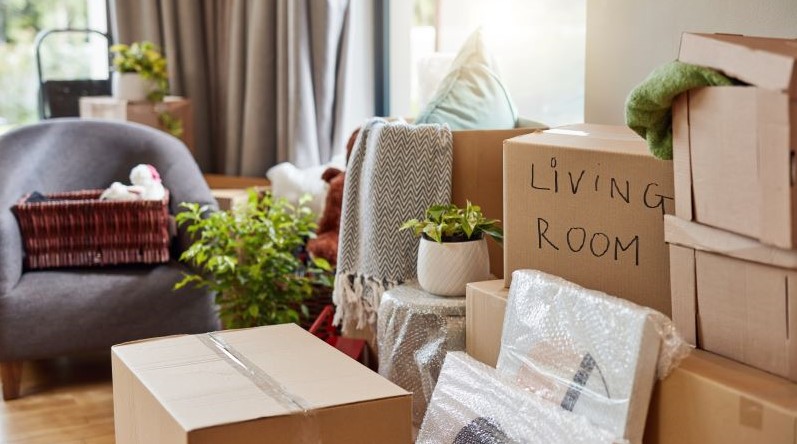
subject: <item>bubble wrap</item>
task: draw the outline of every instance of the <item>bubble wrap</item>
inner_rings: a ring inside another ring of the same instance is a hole
[[[422,421],[447,352],[452,351],[461,351],[465,349],[465,299],[460,297],[443,297],[430,294],[424,291],[415,282],[392,288],[383,294],[378,311],[377,338],[379,361],[379,373],[397,385],[413,393],[413,425],[418,428]]]
[[[566,280],[537,271],[521,270],[514,273],[508,301],[500,351],[497,367],[500,372],[550,402],[574,413],[582,415],[601,428],[635,443],[641,442],[651,393],[657,376],[662,379],[690,350],[667,317],[655,311],[597,291],[585,289]]]
[[[573,443],[596,444],[617,442],[611,434],[591,424],[587,419],[549,403],[517,386],[498,373],[496,369],[481,363],[461,352],[454,352],[448,354],[416,443],[492,444],[535,443],[556,444]]]

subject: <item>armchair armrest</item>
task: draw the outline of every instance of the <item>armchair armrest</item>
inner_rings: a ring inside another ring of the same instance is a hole
[[[0,216],[0,298],[16,286],[20,279],[22,272],[22,260],[23,254],[21,236],[15,217],[9,208],[5,208]]]

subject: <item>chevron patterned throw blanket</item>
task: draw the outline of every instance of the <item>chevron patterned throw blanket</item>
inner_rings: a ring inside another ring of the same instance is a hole
[[[389,123],[382,119],[372,119],[364,125],[351,153],[346,173],[342,208],[337,271],[333,300],[337,307],[335,323],[356,321],[358,329],[374,322],[382,293],[406,280],[415,278],[417,255],[419,241],[406,231],[399,232],[398,228],[408,219],[422,218],[428,205],[450,202],[453,149],[451,133],[447,125],[409,125],[403,122]]]

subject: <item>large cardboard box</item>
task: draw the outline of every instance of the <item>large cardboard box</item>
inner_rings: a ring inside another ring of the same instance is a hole
[[[467,200],[479,205],[486,217],[494,219],[503,219],[503,144],[504,140],[543,129],[544,128],[529,122],[526,127],[506,130],[462,130],[452,131],[454,152],[452,170],[452,203],[463,207]],[[488,239],[488,246],[491,273],[498,278],[503,277],[503,248],[492,239]]]
[[[116,440],[117,444],[138,443],[310,443],[409,443],[412,437],[411,416],[411,395],[295,325],[284,325],[197,335],[186,335],[140,341],[113,347],[112,354]]]
[[[795,190],[795,152],[797,145],[797,45],[793,40],[713,34],[683,34],[681,44],[679,60],[716,69],[751,86],[710,87],[695,89],[680,96],[673,106],[673,149],[675,172],[676,213],[679,217],[753,237],[767,243],[785,248],[797,248],[797,194]]]
[[[674,211],[672,162],[659,160],[650,154],[644,140],[625,127],[583,124],[568,126],[514,138],[504,142],[504,207],[505,233],[504,250],[505,264],[504,273],[505,285],[509,286],[512,271],[525,268],[536,269],[559,276],[587,288],[594,289],[670,314],[670,296],[668,250],[664,240],[663,215]]]
[[[749,367],[700,350],[694,350],[671,375],[657,385],[651,403],[644,440],[648,444],[797,444],[797,386],[788,381]]]
[[[701,348],[793,380],[797,382],[797,342],[791,338],[797,323],[797,251],[776,248],[736,234],[687,221],[668,215],[665,220],[666,238],[670,245],[673,309],[673,321],[688,341]]]
[[[466,351],[468,355],[485,364],[496,367],[501,344],[501,340],[508,295],[508,290],[504,286],[504,280],[494,280],[467,284],[466,289]]]

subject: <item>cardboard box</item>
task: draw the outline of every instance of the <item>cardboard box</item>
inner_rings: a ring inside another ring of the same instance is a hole
[[[664,327],[661,316],[652,316],[654,311],[595,290],[589,290],[558,277],[536,270],[522,270],[514,272],[511,291],[507,304],[497,368],[502,374],[540,397],[588,419],[594,425],[634,444],[642,443],[647,412],[654,385],[663,337],[660,333]]]
[[[212,189],[211,192],[214,198],[217,202],[220,210],[228,211],[248,202],[248,191],[243,189]]]
[[[508,295],[508,290],[504,286],[504,280],[494,280],[467,284],[466,291],[466,351],[468,355],[485,364],[495,367],[497,362],[500,349],[504,318]]]
[[[154,104],[146,101],[131,102],[106,96],[95,96],[93,97],[81,97],[79,105],[81,118],[93,118],[128,121],[142,124],[161,130],[165,130],[159,119],[159,115],[162,110],[167,111],[182,121],[183,133],[180,138],[193,154],[195,149],[194,144],[193,116],[191,101],[182,97],[166,96],[163,103]]]
[[[454,152],[452,170],[452,203],[463,207],[467,200],[479,205],[486,217],[503,220],[503,144],[504,140],[543,129],[538,125],[530,125],[526,127],[507,130],[464,130],[452,131]],[[488,243],[491,273],[498,278],[503,277],[503,247],[489,238]]]
[[[507,140],[504,144],[504,161],[505,285],[509,286],[512,271],[529,268],[560,276],[583,287],[599,290],[655,309],[665,314],[670,315],[669,263],[667,246],[664,242],[663,214],[674,211],[672,162],[659,160],[650,154],[643,139],[624,127],[585,124],[568,126]]]
[[[785,248],[797,248],[797,194],[795,190],[795,151],[797,144],[797,48],[794,40],[747,37],[734,35],[683,34],[679,60],[716,69],[753,86],[709,87],[692,90],[680,96],[673,106],[673,149],[675,172],[676,213],[679,217],[753,237],[766,243]]]
[[[140,341],[112,347],[116,443],[257,443],[268,442],[291,443],[321,442],[328,443],[409,443],[412,437],[411,416],[411,395],[295,325],[287,324],[275,326],[198,335],[186,335]]]
[[[644,439],[645,444],[792,444],[797,443],[797,386],[788,381],[700,350],[694,350],[670,376],[658,384],[652,399]]]
[[[775,374],[797,381],[797,342],[790,337],[797,324],[797,251],[778,249],[735,234],[671,217],[665,219],[667,241],[671,243],[670,248],[673,308],[673,321],[688,341],[701,348]]]

